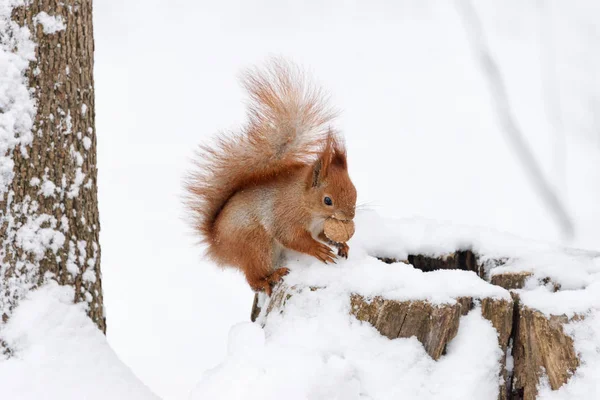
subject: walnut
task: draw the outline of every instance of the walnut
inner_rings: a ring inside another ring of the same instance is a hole
[[[343,221],[333,218],[328,218],[324,224],[324,232],[326,237],[331,240],[338,243],[345,243],[351,238],[355,231],[354,221]]]

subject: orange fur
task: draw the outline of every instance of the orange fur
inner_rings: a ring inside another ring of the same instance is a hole
[[[320,89],[308,83],[299,69],[280,60],[274,60],[264,70],[256,69],[247,71],[243,78],[243,84],[249,93],[248,122],[240,133],[220,135],[214,144],[201,146],[194,171],[187,180],[187,204],[193,216],[196,231],[208,247],[207,255],[220,265],[237,267],[243,271],[252,289],[270,292],[272,285],[288,272],[285,268],[277,269],[283,249],[291,249],[312,255],[325,262],[334,262],[334,255],[329,247],[316,240],[323,229],[322,224],[326,218],[333,216],[339,219],[353,219],[357,193],[348,175],[346,153],[341,140],[328,125],[335,116],[326,103],[326,98]],[[333,206],[324,205],[325,195],[333,199]]]

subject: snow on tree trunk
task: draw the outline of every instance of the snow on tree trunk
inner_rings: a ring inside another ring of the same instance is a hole
[[[0,105],[5,113],[0,124],[1,177],[0,184],[1,257],[0,276],[0,313],[3,323],[9,319],[13,309],[26,294],[50,279],[75,288],[74,302],[86,302],[88,315],[102,331],[106,330],[101,283],[97,183],[93,68],[94,50],[91,0],[35,0],[27,2],[20,0],[8,0],[0,11],[2,47],[13,73],[11,87],[3,94],[9,100]]]
[[[551,390],[557,390],[573,375],[580,363],[571,337],[564,333],[563,326],[574,320],[582,320],[582,315],[571,318],[561,315],[547,316],[520,303],[516,289],[522,289],[527,279],[532,276],[531,272],[510,273],[498,273],[489,278],[490,283],[511,291],[511,300],[489,297],[466,296],[456,297],[455,302],[446,304],[432,304],[425,300],[397,301],[376,296],[368,298],[358,293],[349,294],[350,314],[357,319],[371,324],[382,335],[390,339],[416,337],[433,360],[438,360],[444,356],[447,347],[457,334],[462,316],[467,315],[478,303],[481,307],[481,314],[495,329],[499,346],[504,355],[501,360],[498,395],[499,400],[515,399],[532,400],[536,398],[541,380],[547,377]],[[487,280],[483,263],[478,262],[478,256],[470,251],[460,251],[441,257],[431,257],[424,255],[409,255],[407,262],[383,257],[379,259],[389,264],[396,262],[409,263],[425,272],[441,269],[459,269],[472,271],[483,279]],[[251,320],[266,323],[268,315],[272,313],[284,313],[287,301],[294,296],[301,296],[305,291],[299,285],[289,286],[283,283],[275,287],[271,298],[261,301],[261,296],[256,294],[251,313]],[[555,291],[561,287],[552,283],[549,279],[544,279],[539,283],[545,285],[551,284]],[[496,265],[502,265],[508,259],[497,259],[490,261]],[[311,291],[319,290],[319,287],[310,287]]]

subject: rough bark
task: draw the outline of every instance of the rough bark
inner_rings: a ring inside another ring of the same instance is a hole
[[[523,271],[525,272],[509,273],[504,273],[493,275],[491,278],[491,283],[502,287],[508,290],[519,289],[523,288],[525,284],[526,280],[532,276],[531,272]]]
[[[477,255],[470,250],[459,250],[441,257],[434,257],[427,255],[420,254],[408,255],[407,260],[398,260],[394,258],[384,257],[378,257],[378,259],[388,264],[399,262],[414,265],[412,266],[425,272],[429,272],[442,269],[455,269],[472,271],[482,278],[485,276],[485,270],[483,265],[479,263]]]
[[[547,376],[551,389],[556,390],[568,381],[579,365],[579,361],[573,345],[573,339],[564,333],[563,325],[570,321],[566,316],[553,316],[547,317],[541,313],[526,306],[520,305],[518,322],[515,336],[514,353],[515,366],[513,382],[513,392],[515,397],[527,400],[534,400],[537,395],[537,386],[542,376]]]
[[[478,262],[477,257],[471,250],[460,250],[442,257],[432,257],[424,255],[408,255],[408,262],[416,268],[426,272],[443,269],[457,269],[476,272],[475,273],[483,279],[485,272],[483,266]]]
[[[359,320],[367,322],[374,326],[382,335],[391,339],[416,337],[423,345],[427,353],[435,360],[439,359],[444,352],[447,344],[456,336],[462,311],[462,306],[459,302],[452,304],[433,305],[425,301],[406,301],[402,302],[377,298],[370,301],[359,295],[353,294],[350,299],[351,305],[351,313]]]
[[[31,63],[27,75],[28,82],[37,103],[37,113],[34,124],[32,143],[24,149],[15,148],[12,155],[14,162],[14,178],[0,205],[2,221],[1,232],[3,257],[0,284],[0,305],[3,305],[2,321],[6,322],[17,303],[28,291],[34,289],[49,278],[74,287],[75,295],[74,301],[87,303],[89,316],[103,332],[106,328],[100,270],[99,221],[97,194],[96,143],[93,70],[94,50],[91,0],[33,0],[26,6],[13,10],[13,20],[22,26],[28,26],[36,43],[35,61]],[[56,248],[47,247],[43,254],[36,254],[17,240],[19,230],[30,225],[36,234],[41,234],[44,229],[55,235],[64,234],[64,244]],[[61,18],[66,28],[54,33],[45,33],[43,27],[36,18],[41,11],[51,16]]]
[[[255,322],[261,312],[261,304],[259,304],[259,296],[256,292],[253,301],[250,318],[251,322]]]

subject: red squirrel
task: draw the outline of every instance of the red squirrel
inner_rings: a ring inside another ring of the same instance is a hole
[[[274,285],[290,270],[280,265],[284,249],[290,249],[313,256],[325,263],[334,262],[336,256],[326,242],[337,247],[339,256],[348,257],[348,244],[328,241],[323,232],[324,221],[331,217],[345,222],[354,219],[357,193],[348,173],[346,151],[340,136],[329,125],[336,115],[328,106],[326,97],[321,89],[308,82],[298,67],[281,60],[273,60],[264,68],[254,68],[246,71],[242,78],[242,82],[250,97],[247,113],[248,121],[239,132],[219,135],[214,143],[201,145],[196,160],[196,167],[187,180],[187,205],[192,213],[195,230],[207,248],[206,255],[220,266],[232,266],[242,270],[253,291],[263,291],[270,296]]]

